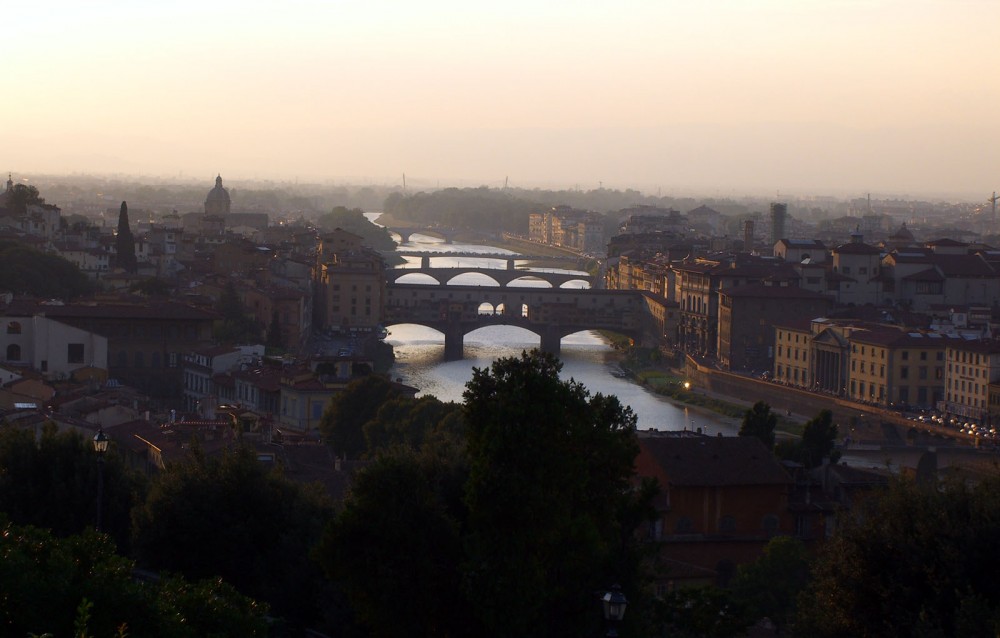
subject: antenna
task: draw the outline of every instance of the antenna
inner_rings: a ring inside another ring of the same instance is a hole
[[[402,175],[403,189],[404,193],[406,189],[406,179],[405,172]]]

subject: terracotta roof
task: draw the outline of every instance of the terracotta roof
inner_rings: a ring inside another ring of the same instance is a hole
[[[657,437],[639,439],[641,449],[652,457],[668,477],[670,485],[679,486],[781,485],[791,483],[791,477],[759,439],[752,437],[707,437],[691,438]]]

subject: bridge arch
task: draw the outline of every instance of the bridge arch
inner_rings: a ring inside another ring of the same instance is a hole
[[[558,354],[562,336],[586,330],[610,330],[638,340],[642,338],[648,310],[642,293],[635,291],[618,291],[583,289],[491,287],[483,286],[418,286],[403,284],[388,284],[386,288],[385,325],[412,323],[435,328],[445,334],[445,359],[462,359],[464,334],[488,325],[513,325],[522,327],[541,336],[541,349]],[[489,313],[480,310],[485,307],[494,309]]]

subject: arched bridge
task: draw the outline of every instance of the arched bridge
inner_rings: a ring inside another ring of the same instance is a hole
[[[384,226],[387,230],[400,236],[400,243],[407,243],[413,234],[419,234],[438,237],[444,240],[444,243],[449,244],[453,243],[457,235],[461,233],[466,233],[470,232],[459,229],[442,227],[420,226],[412,226],[408,227],[400,226]]]
[[[428,326],[445,334],[445,360],[457,360],[463,357],[464,335],[476,329],[492,325],[517,325],[540,335],[541,350],[558,354],[562,337],[584,330],[610,330],[641,341],[646,332],[648,312],[644,295],[637,291],[543,288],[505,288],[474,286],[454,286],[440,287],[389,283],[386,288],[385,326],[407,323]]]
[[[508,258],[506,264],[506,269],[470,265],[466,267],[436,268],[430,267],[430,256],[421,257],[422,264],[420,268],[393,268],[385,271],[386,281],[391,284],[396,282],[402,277],[409,274],[424,274],[430,276],[441,286],[445,286],[453,279],[459,275],[469,273],[476,273],[488,276],[498,283],[499,287],[506,288],[513,281],[526,278],[535,278],[543,280],[557,288],[570,281],[584,281],[593,287],[595,278],[586,274],[560,273],[540,271],[516,269],[516,258]]]

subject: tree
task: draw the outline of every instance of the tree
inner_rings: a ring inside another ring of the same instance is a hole
[[[76,265],[61,257],[46,254],[36,249],[13,242],[0,242],[0,288],[19,294],[47,298],[71,299],[89,292],[93,289],[93,285]]]
[[[770,619],[779,630],[791,624],[795,616],[797,597],[809,581],[810,571],[810,561],[808,551],[800,540],[786,536],[778,536],[771,539],[760,558],[753,562],[740,566],[732,584],[733,597],[739,607],[743,609],[749,625],[765,617]]]
[[[9,194],[7,200],[8,209],[18,215],[23,215],[27,213],[27,206],[35,204],[40,204],[44,203],[44,199],[40,198],[38,189],[35,186],[22,184],[15,184]]]
[[[349,209],[343,206],[336,206],[330,212],[320,216],[317,220],[319,227],[327,231],[339,228],[346,230],[360,236],[366,245],[377,250],[390,251],[395,248],[396,243],[386,229],[369,221],[361,208]]]
[[[212,459],[197,451],[189,461],[168,468],[153,484],[148,499],[133,514],[135,547],[141,566],[181,573],[188,579],[222,578],[244,593],[269,604],[276,614],[297,623],[309,622],[319,615],[320,572],[309,556],[332,515],[331,505],[319,486],[304,486],[284,478],[279,472],[261,465],[253,448],[242,446]]]
[[[116,237],[116,253],[117,265],[127,273],[133,274],[137,272],[137,260],[135,250],[135,241],[132,233],[130,229],[127,205],[124,200],[121,204]]]
[[[365,424],[375,418],[383,404],[392,399],[398,397],[399,393],[387,378],[377,375],[368,375],[352,381],[342,392],[334,396],[329,406],[323,415],[319,427],[321,433],[334,452],[344,458],[359,458],[367,452],[364,430]]]
[[[363,429],[368,454],[372,455],[400,447],[416,450],[420,449],[425,443],[440,442],[444,439],[454,442],[462,436],[461,406],[453,403],[445,403],[432,396],[425,396],[420,398],[398,397],[390,400],[382,405],[373,419],[364,424]]]
[[[738,436],[753,436],[759,438],[769,450],[773,450],[775,441],[775,430],[777,422],[777,417],[771,410],[770,405],[763,401],[758,401],[749,409],[745,412]]]
[[[850,516],[842,517],[836,534],[823,547],[814,567],[812,581],[798,602],[797,634],[820,636],[996,636],[1000,630],[1000,593],[995,586],[995,575],[1000,568],[1000,556],[994,547],[1000,527],[1000,480],[994,475],[972,486],[960,480],[940,486],[922,486],[909,479],[896,479],[884,492],[858,504]]]
[[[108,538],[92,530],[61,539],[44,530],[29,526],[15,526],[0,515],[0,580],[4,592],[0,599],[0,620],[4,635],[19,636],[44,634],[56,636],[114,636],[122,634],[155,638],[238,637],[267,635],[266,607],[239,594],[229,586],[217,581],[188,582],[173,576],[141,584],[134,579],[133,562],[116,554]]]
[[[327,530],[317,553],[327,572],[346,592],[358,621],[370,629],[372,635],[382,637],[483,635],[478,631],[472,631],[460,586],[462,547],[459,522],[452,517],[435,483],[433,466],[422,466],[413,453],[384,454],[355,476],[350,493],[334,523]]]
[[[634,414],[614,397],[591,395],[579,382],[559,380],[561,365],[554,356],[536,351],[498,360],[488,369],[475,369],[464,393],[470,475],[464,492],[468,513],[464,586],[475,615],[497,635],[579,636],[593,630],[595,606],[593,592],[607,589],[614,582],[620,582],[632,598],[641,596],[632,566],[625,565],[624,541],[633,531],[623,529],[621,515],[630,499],[630,477],[638,450]]]
[[[833,422],[833,416],[831,410],[825,409],[820,411],[818,415],[805,424],[801,441],[802,462],[808,468],[813,468],[821,465],[824,459],[829,458],[836,461],[832,454],[834,447],[834,442],[838,433],[838,427]]]
[[[77,534],[96,524],[97,509],[98,460],[90,440],[72,430],[59,433],[54,423],[46,423],[37,442],[33,431],[9,426],[0,426],[0,509],[16,525],[31,525],[49,529],[59,536]],[[147,488],[144,476],[126,469],[115,445],[111,445],[104,457],[102,507],[102,529],[113,537],[120,547],[128,548],[131,509],[144,498]]]
[[[216,304],[216,308],[222,317],[222,321],[215,326],[215,340],[225,343],[234,344],[258,342],[261,332],[261,327],[248,313],[240,298],[234,282],[230,280],[226,284]]]

